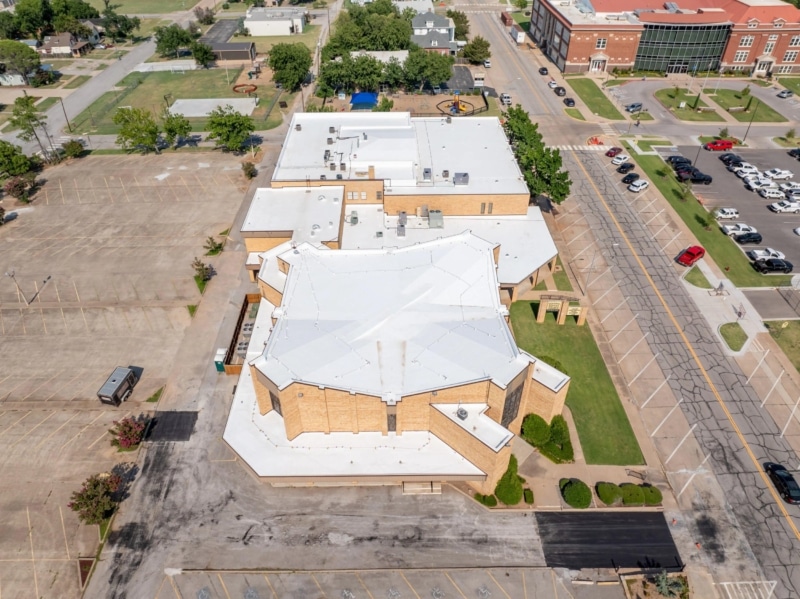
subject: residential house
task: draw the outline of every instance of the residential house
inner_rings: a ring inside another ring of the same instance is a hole
[[[91,50],[91,45],[87,42],[83,41],[79,41],[70,33],[66,32],[50,36],[45,36],[43,45],[38,50],[39,54],[43,56],[58,57],[79,57]]]
[[[455,26],[453,20],[448,17],[430,12],[416,15],[412,20],[412,30],[411,41],[425,50],[447,55],[455,55],[459,47],[455,39]]]

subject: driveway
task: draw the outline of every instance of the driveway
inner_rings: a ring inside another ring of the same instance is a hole
[[[239,19],[220,19],[201,37],[200,41],[211,44],[216,43],[224,43],[228,42],[239,27]]]

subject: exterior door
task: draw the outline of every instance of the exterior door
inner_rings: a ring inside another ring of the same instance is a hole
[[[591,61],[590,66],[590,72],[601,72],[605,71],[606,65],[606,61],[604,60],[597,59]]]
[[[759,61],[757,64],[756,68],[756,72],[766,72],[770,70],[772,65],[772,61],[768,61],[764,60],[766,61]]]

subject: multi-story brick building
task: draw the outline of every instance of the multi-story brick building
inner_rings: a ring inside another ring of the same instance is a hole
[[[740,70],[756,75],[796,72],[800,67],[797,59],[800,48],[800,10],[782,0],[679,0],[672,2],[657,0],[533,0],[530,33],[545,54],[564,72],[609,71],[615,68],[670,73]]]
[[[295,115],[272,178],[272,188],[257,191],[241,229],[249,255],[247,265],[260,290],[258,315],[251,331],[224,438],[257,474],[274,483],[366,483],[467,481],[482,493],[491,492],[509,463],[510,443],[526,414],[534,412],[549,420],[562,410],[570,378],[518,348],[508,324],[507,302],[536,281],[540,268],[552,269],[557,252],[538,208],[529,206],[529,193],[497,118],[411,118],[407,113],[299,113]]]

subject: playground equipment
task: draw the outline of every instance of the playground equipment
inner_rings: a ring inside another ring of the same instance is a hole
[[[474,113],[475,109],[473,104],[461,98],[460,90],[454,90],[452,100],[448,99],[438,103],[437,107],[440,112],[447,115],[458,116],[470,115]]]
[[[257,90],[257,86],[253,84],[237,84],[232,87],[234,93],[249,94],[253,93]]]
[[[459,92],[455,92],[453,96],[453,101],[450,107],[451,114],[459,114],[467,112],[469,110],[465,103],[460,100]]]

